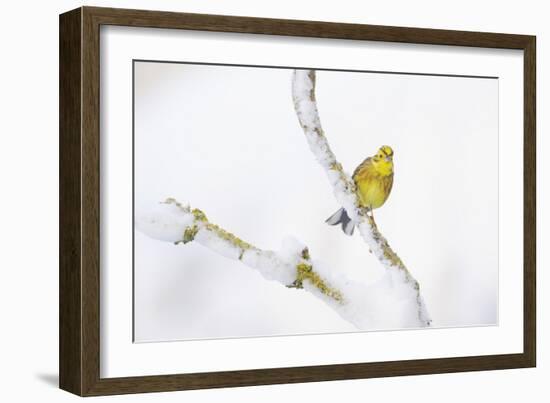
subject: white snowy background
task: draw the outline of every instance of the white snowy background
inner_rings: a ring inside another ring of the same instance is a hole
[[[498,322],[498,80],[492,79],[319,71],[317,75],[317,95],[322,123],[334,152],[349,173],[383,143],[394,147],[395,178],[392,193],[385,205],[374,212],[379,227],[419,283],[435,327],[493,325]],[[263,249],[279,249],[282,239],[291,234],[309,246],[313,259],[320,259],[356,281],[373,282],[383,274],[383,268],[356,233],[352,239],[323,221],[338,208],[323,172],[310,152],[293,107],[290,86],[292,69],[285,69],[137,62],[135,66],[135,206],[138,213],[171,196],[204,210],[210,220]],[[351,331],[357,331],[313,295],[266,281],[260,274],[236,261],[229,260],[194,243],[176,246],[153,240],[135,230],[135,338],[137,342],[179,340],[193,338],[241,337]]]

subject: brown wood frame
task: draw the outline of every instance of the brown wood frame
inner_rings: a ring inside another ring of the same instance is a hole
[[[224,387],[333,380],[532,367],[536,365],[536,129],[536,40],[535,36],[366,25],[240,17],[87,7],[82,7],[60,15],[60,317],[60,388],[84,396]],[[99,193],[100,189],[99,154],[99,38],[101,25],[111,25],[295,36],[494,48],[520,49],[524,51],[524,351],[520,354],[512,354],[301,367],[115,378],[100,378],[99,257]]]

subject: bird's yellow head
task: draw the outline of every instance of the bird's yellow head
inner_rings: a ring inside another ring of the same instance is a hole
[[[389,175],[393,173],[393,151],[391,147],[385,145],[380,147],[377,153],[372,157],[373,165],[378,173],[385,176]]]

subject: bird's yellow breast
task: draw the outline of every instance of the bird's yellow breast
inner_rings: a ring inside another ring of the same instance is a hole
[[[385,202],[390,194],[393,182],[393,170],[386,173],[376,169],[371,159],[366,159],[357,169],[353,176],[355,182],[357,187],[358,194],[362,207],[366,207],[372,209],[380,208]]]
[[[356,182],[362,207],[368,207],[374,209],[381,207],[387,199],[389,195],[387,180],[387,178],[377,177],[379,178],[365,178]]]

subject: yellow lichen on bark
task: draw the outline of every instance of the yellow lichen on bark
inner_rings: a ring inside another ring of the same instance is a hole
[[[174,204],[183,211],[193,215],[193,222],[185,228],[182,239],[175,244],[181,243],[186,244],[194,240],[197,234],[202,230],[214,233],[217,238],[229,243],[240,251],[238,258],[240,261],[247,250],[254,250],[262,252],[260,249],[236,236],[232,233],[209,221],[205,213],[201,210],[197,208],[192,209],[188,206],[181,204],[172,198],[168,198],[164,203],[169,204]],[[343,302],[343,297],[340,291],[329,285],[319,274],[314,271],[310,262],[310,253],[307,247],[301,250],[299,257],[303,261],[296,266],[296,279],[293,284],[287,286],[294,288],[303,288],[303,281],[307,280],[309,282],[323,294],[341,303]]]
[[[312,265],[304,263],[301,263],[296,266],[297,272],[297,277],[294,286],[297,288],[303,288],[303,284],[304,280],[307,280],[323,294],[331,298],[340,303],[343,303],[343,297],[341,292],[327,285],[320,275],[314,271]]]

